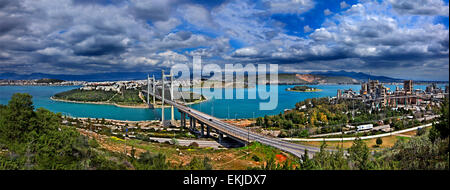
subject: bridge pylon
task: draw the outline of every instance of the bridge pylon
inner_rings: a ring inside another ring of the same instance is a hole
[[[166,77],[170,77],[170,100],[172,101],[174,100],[173,95],[173,75],[171,70],[169,75],[166,75],[163,69],[162,71],[162,105],[161,103],[162,107],[161,109],[162,113],[162,117],[161,122],[162,120],[162,125],[165,126],[164,119],[164,111],[165,89],[165,83]],[[171,121],[173,124],[174,120],[174,107],[175,106],[171,105]]]
[[[153,80],[152,79],[152,84],[153,96],[154,94],[153,99],[153,105],[156,106],[156,101],[155,97],[156,93],[156,82],[154,74],[152,78]]]

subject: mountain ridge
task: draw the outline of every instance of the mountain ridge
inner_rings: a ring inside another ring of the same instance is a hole
[[[372,75],[361,72],[350,72],[342,70],[339,71],[335,71],[317,72],[312,72],[309,74],[314,74],[328,76],[345,76],[349,77],[362,81],[366,82],[370,79],[371,80],[378,80],[381,82],[401,82],[405,80],[403,79],[394,78],[383,76]]]
[[[0,73],[0,79],[13,80],[24,80],[41,79],[45,78],[50,79],[59,79],[69,81],[107,81],[130,80],[143,80],[148,73],[146,72],[112,72],[110,73],[99,73],[78,75],[60,74],[30,73],[32,74],[3,73]],[[295,75],[306,75],[302,77],[307,80],[303,80],[299,79],[298,82],[305,83],[309,80],[307,75],[311,75],[320,76],[327,78],[333,81],[333,77],[336,81],[337,80],[341,79],[348,83],[350,79],[349,78],[354,79],[359,81],[357,82],[367,82],[368,79],[374,80],[378,80],[381,82],[402,82],[404,79],[393,78],[384,76],[380,76],[372,75],[361,72],[350,72],[342,70],[338,71],[332,71],[312,72],[303,74],[286,72],[287,73],[279,73],[279,76],[290,74]],[[160,78],[162,72],[151,72],[150,75],[154,74],[156,78]],[[420,81],[423,82],[438,82],[436,81]],[[348,78],[342,78],[347,76]]]

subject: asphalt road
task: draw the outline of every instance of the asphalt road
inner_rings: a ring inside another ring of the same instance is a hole
[[[180,139],[176,139],[179,145],[184,146],[189,146],[191,143],[196,142],[199,146],[200,147],[207,147],[218,148],[219,146],[223,146],[221,144],[215,141],[199,140],[194,140]],[[169,138],[163,138],[155,137],[151,137],[148,139],[152,140],[160,142],[160,143],[169,142],[173,139]]]

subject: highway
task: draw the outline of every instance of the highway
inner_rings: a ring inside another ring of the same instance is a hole
[[[274,147],[283,151],[288,152],[298,157],[302,156],[307,149],[311,156],[315,153],[320,151],[320,149],[316,147],[312,147],[293,143],[283,141],[279,139],[259,134],[224,122],[220,119],[199,111],[173,101],[164,99],[164,102],[175,107],[179,110],[193,117],[197,120],[207,125],[220,131],[230,137],[242,141],[247,142],[251,142],[255,141],[266,145]],[[161,99],[161,96],[155,95],[156,99]],[[143,90],[144,94],[148,91]],[[153,96],[150,92],[149,94]]]

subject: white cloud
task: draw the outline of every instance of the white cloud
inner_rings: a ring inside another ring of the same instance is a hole
[[[331,33],[325,28],[320,28],[318,29],[317,29],[311,34],[310,35],[314,40],[319,41],[333,40],[333,36],[332,33]]]
[[[216,8],[212,11],[212,15],[214,22],[220,26],[220,33],[222,33],[226,36],[231,38],[238,39],[249,44],[265,41],[274,35],[267,35],[273,33],[277,33],[278,27],[272,23],[268,22],[267,12],[263,10],[257,9],[255,4],[244,1],[234,1],[226,3]]]
[[[125,59],[125,61],[127,64],[140,65],[152,65],[152,66],[157,64],[158,62],[159,64],[159,60],[149,58],[145,57],[131,57],[133,58],[129,58]]]
[[[181,24],[181,20],[180,22],[177,18],[170,18],[166,21],[158,21],[154,22],[155,27],[159,30],[166,33],[167,32],[169,32],[176,27]]]
[[[340,8],[343,9],[344,9],[350,6],[351,5],[349,5],[344,1],[343,0],[340,4]]]
[[[162,52],[157,54],[157,56],[161,59],[162,65],[167,66],[176,65],[174,64],[182,63],[186,63],[188,62],[188,58],[184,55],[182,55],[173,51],[169,50],[168,51]]]
[[[259,51],[252,47],[248,47],[244,48],[238,49],[234,52],[235,56],[254,56],[258,55]]]
[[[328,9],[325,9],[324,11],[324,15],[327,16],[333,14],[333,12]]]
[[[301,14],[313,8],[315,4],[312,0],[264,0],[267,4],[268,2],[271,13],[276,14],[280,14],[278,13],[284,14],[288,13],[289,14]]]
[[[308,25],[305,25],[303,28],[304,33],[308,33],[314,30]]]
[[[178,11],[186,21],[198,27],[205,28],[214,26],[214,24],[211,18],[210,12],[202,6],[200,5],[185,5],[178,8]]]
[[[37,51],[37,53],[41,53],[40,54],[53,56],[58,55],[67,55],[71,52],[68,50],[62,50],[58,48],[52,47],[47,47],[49,48],[42,49]]]

